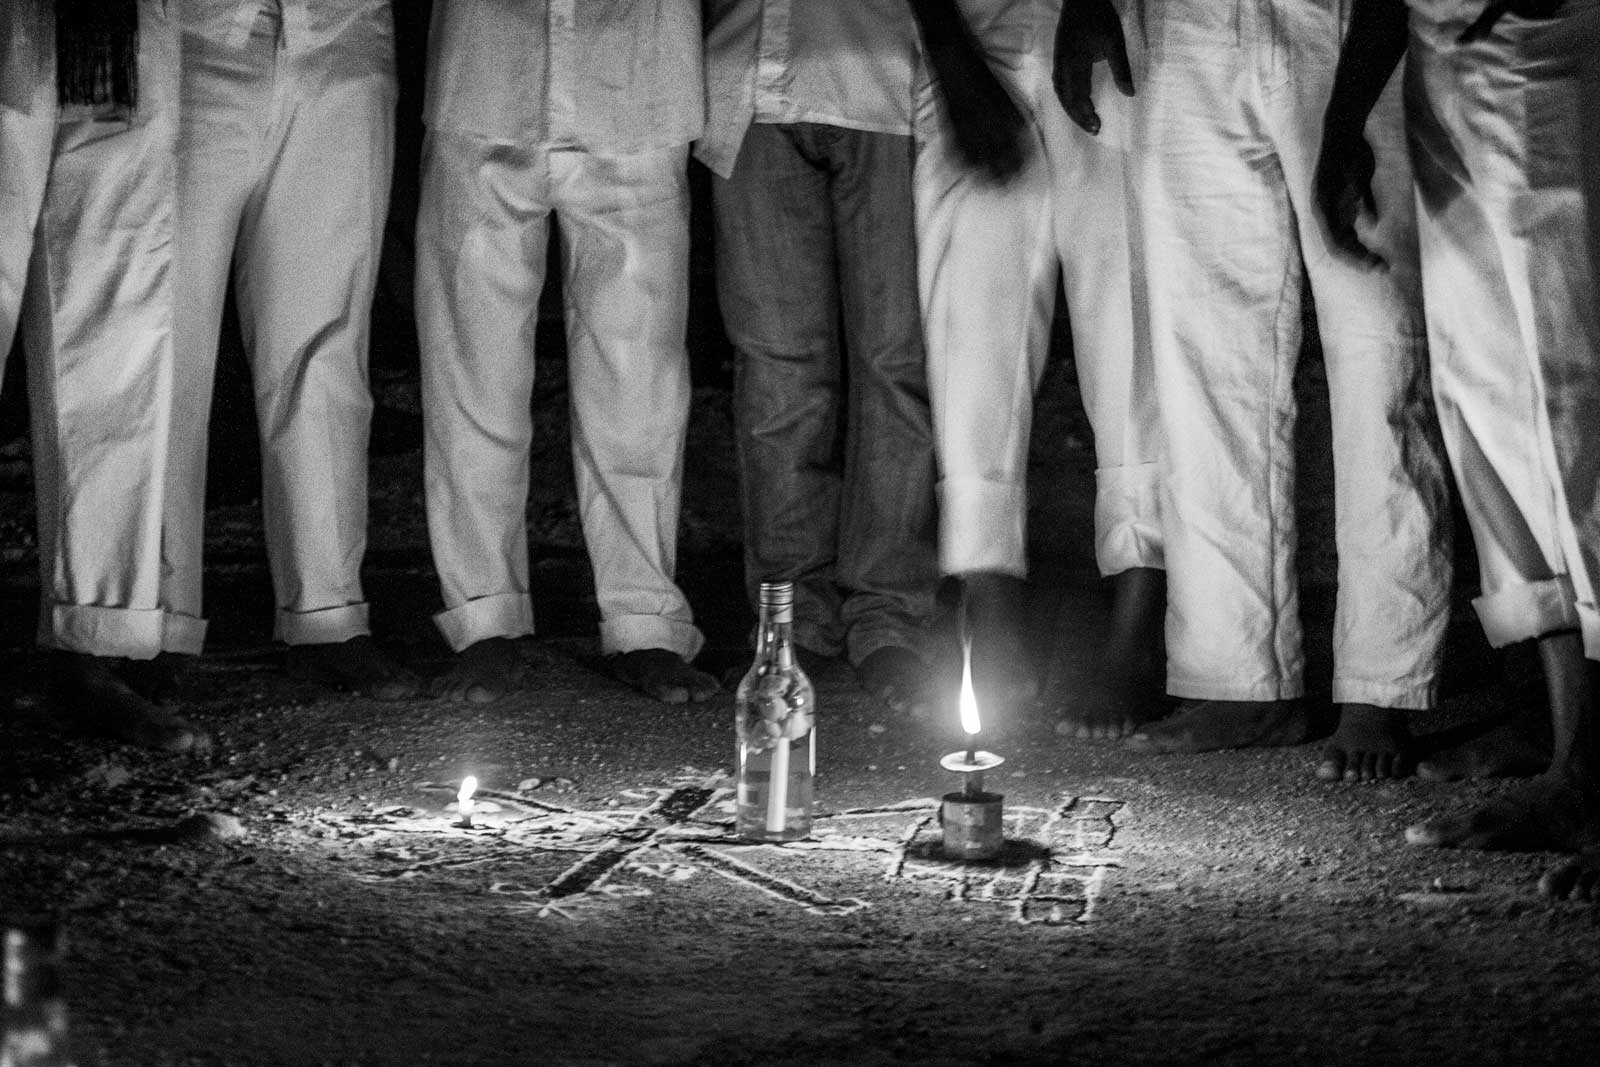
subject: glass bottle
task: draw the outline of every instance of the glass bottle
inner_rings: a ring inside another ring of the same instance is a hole
[[[792,631],[794,590],[791,582],[762,582],[758,639],[755,661],[738,686],[735,697],[738,762],[735,832],[743,840],[773,842],[804,838],[811,829],[815,759],[815,690],[796,660]]]
[[[61,994],[59,968],[60,942],[56,929],[47,923],[27,926],[10,926],[4,929],[3,974],[3,1005],[0,1009],[0,1067],[70,1067],[72,1060],[68,1047],[66,1007]]]

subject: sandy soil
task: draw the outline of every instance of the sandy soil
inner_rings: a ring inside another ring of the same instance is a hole
[[[1596,912],[1538,900],[1533,884],[1550,857],[1436,852],[1406,847],[1400,829],[1415,819],[1494,794],[1496,784],[1325,786],[1311,779],[1316,748],[1154,759],[1057,734],[1060,711],[1088,680],[1104,602],[1086,558],[1091,461],[1067,366],[1056,365],[1041,408],[1036,488],[1041,654],[1056,664],[1050,698],[1022,719],[998,725],[987,745],[1009,759],[989,784],[1007,794],[1009,851],[1000,863],[954,867],[932,853],[931,799],[955,785],[936,760],[954,746],[955,724],[898,721],[867,705],[844,668],[823,672],[818,830],[805,846],[745,847],[728,841],[727,774],[733,752],[729,698],[686,709],[659,708],[597,672],[593,603],[567,489],[559,380],[541,386],[540,476],[531,507],[542,636],[526,647],[537,681],[528,692],[487,709],[327,698],[286,680],[268,640],[269,595],[250,493],[220,493],[210,532],[214,649],[192,681],[192,711],[217,742],[207,757],[161,758],[56,733],[40,700],[28,630],[35,597],[23,478],[12,467],[0,493],[5,546],[0,662],[11,682],[0,732],[0,915],[52,915],[69,935],[65,982],[80,1065],[377,1064],[567,1065],[1590,1062],[1597,1037]],[[381,638],[425,670],[443,659],[426,619],[437,598],[420,526],[418,453],[409,446],[403,382],[383,414],[392,445],[375,460],[369,589]],[[698,393],[682,574],[711,640],[707,662],[730,669],[746,658],[724,391]],[[1526,690],[1527,665],[1487,657],[1462,611],[1446,708],[1433,725],[1507,711]],[[1324,456],[1306,454],[1307,604],[1315,677],[1325,677],[1331,555]],[[475,773],[499,808],[463,830],[448,809],[457,781]],[[226,446],[227,475],[248,485],[248,464]]]

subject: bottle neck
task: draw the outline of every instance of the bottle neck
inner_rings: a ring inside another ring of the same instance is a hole
[[[758,660],[772,662],[783,668],[792,667],[794,659],[792,608],[788,605],[774,607],[763,605],[759,622],[756,654]]]

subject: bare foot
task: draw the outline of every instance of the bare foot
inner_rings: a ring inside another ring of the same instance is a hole
[[[1132,736],[1144,725],[1158,720],[1165,709],[1162,688],[1150,678],[1131,678],[1118,675],[1102,678],[1080,699],[1064,709],[1062,719],[1070,725],[1070,735],[1077,739],[1116,740]]]
[[[360,635],[341,642],[302,644],[289,646],[286,662],[287,673],[293,678],[314,683],[331,689],[356,693],[381,702],[408,699],[418,694],[420,685],[416,677],[384,653],[369,635]]]
[[[492,637],[475,642],[457,654],[446,672],[433,680],[429,688],[431,694],[454,702],[480,705],[492,703],[521,687],[525,674],[525,666],[514,639],[507,637]]]
[[[1540,879],[1539,890],[1542,896],[1558,900],[1600,901],[1600,847],[1587,849],[1578,856],[1567,860],[1548,870]]]
[[[932,713],[934,699],[930,668],[917,653],[908,648],[897,646],[888,646],[876,650],[865,657],[855,669],[861,685],[875,701],[892,713],[923,719]]]
[[[1311,716],[1301,701],[1204,701],[1187,701],[1170,717],[1142,728],[1124,742],[1130,749],[1147,754],[1199,753],[1208,751],[1254,747],[1276,747],[1297,745],[1309,740],[1312,734]]]
[[[1316,769],[1316,775],[1320,780],[1354,782],[1402,778],[1409,772],[1409,748],[1411,737],[1405,712],[1366,704],[1341,704],[1338,727],[1324,749],[1322,759]]]
[[[967,626],[972,645],[973,682],[980,708],[1013,708],[1032,704],[1038,697],[1039,683],[1026,629],[1028,589],[1025,580],[1006,574],[982,572],[963,576],[967,616]]]
[[[118,674],[136,693],[157,706],[168,708],[176,707],[181,701],[184,677],[194,656],[162,651],[151,660],[128,660]]]
[[[1417,748],[1426,754],[1417,763],[1417,777],[1430,781],[1454,781],[1471,778],[1530,777],[1543,773],[1550,765],[1552,750],[1547,726],[1541,715],[1538,728],[1525,716],[1491,725],[1469,724],[1469,728],[1447,731],[1418,739]]]
[[[609,661],[612,672],[618,680],[663,703],[674,704],[705,701],[720,691],[720,687],[713,677],[695,669],[682,657],[669,650],[656,648],[630,651],[613,655]]]
[[[1552,851],[1575,852],[1600,845],[1600,797],[1568,776],[1548,772],[1474,810],[1413,825],[1405,830],[1408,843],[1433,847],[1517,851]]]
[[[158,751],[180,753],[207,747],[210,739],[201,731],[166,708],[156,706],[134,691],[117,673],[120,661],[112,658],[57,651],[52,657],[51,702],[56,712],[91,734]]]
[[[1157,567],[1132,567],[1109,578],[1112,594],[1111,612],[1100,653],[1101,675],[1085,697],[1064,710],[1063,719],[1072,726],[1071,733],[1078,739],[1119,739],[1135,733],[1139,726],[1158,719],[1165,710],[1162,630],[1166,604],[1166,571]]]

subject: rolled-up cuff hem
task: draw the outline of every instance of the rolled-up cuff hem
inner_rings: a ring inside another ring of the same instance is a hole
[[[603,655],[658,648],[673,652],[687,661],[693,660],[704,645],[704,635],[691,623],[662,616],[636,615],[601,621],[600,630],[601,648]]]
[[[1181,699],[1229,701],[1248,701],[1263,702],[1296,699],[1304,695],[1303,679],[1286,680],[1277,684],[1265,683],[1248,686],[1232,686],[1217,683],[1213,680],[1191,680],[1169,675],[1167,686],[1167,694]]]
[[[1146,463],[1127,466],[1101,468],[1096,471],[1096,493],[1094,518],[1096,561],[1101,574],[1108,577],[1133,568],[1164,569],[1164,540],[1159,518],[1158,464]]]
[[[1335,677],[1332,686],[1332,701],[1336,704],[1366,704],[1381,708],[1409,711],[1425,711],[1433,708],[1436,700],[1436,683],[1426,683],[1407,686],[1359,680],[1343,680]]]
[[[1026,486],[1019,482],[1004,482],[981,478],[945,478],[938,485],[940,508],[940,536],[939,561],[941,572],[948,575],[982,572],[1002,573],[1021,578],[1027,575],[1026,546]]]
[[[198,655],[202,652],[208,628],[208,622],[201,618],[179,613],[168,612],[164,614],[161,644],[161,652],[189,655]]]
[[[1490,646],[1498,648],[1554,632],[1580,629],[1581,622],[1573,587],[1568,576],[1559,575],[1554,578],[1511,586],[1493,594],[1481,596],[1472,602]]]
[[[281,609],[277,612],[274,636],[276,640],[292,645],[341,643],[354,637],[370,634],[368,604],[362,603],[306,612],[292,612]]]
[[[50,607],[48,632],[40,633],[40,643],[46,647],[98,656],[152,659],[161,651],[165,613],[158,609],[145,610],[57,604]]]
[[[453,652],[459,652],[479,641],[495,637],[522,637],[534,634],[534,619],[531,598],[526,594],[515,593],[491,595],[471,600],[461,606],[433,615],[433,621]]]
[[[870,655],[885,648],[905,648],[925,658],[926,654],[926,642],[921,630],[915,632],[884,627],[879,627],[868,631],[852,630],[846,641],[848,660],[852,666],[858,666]]]

